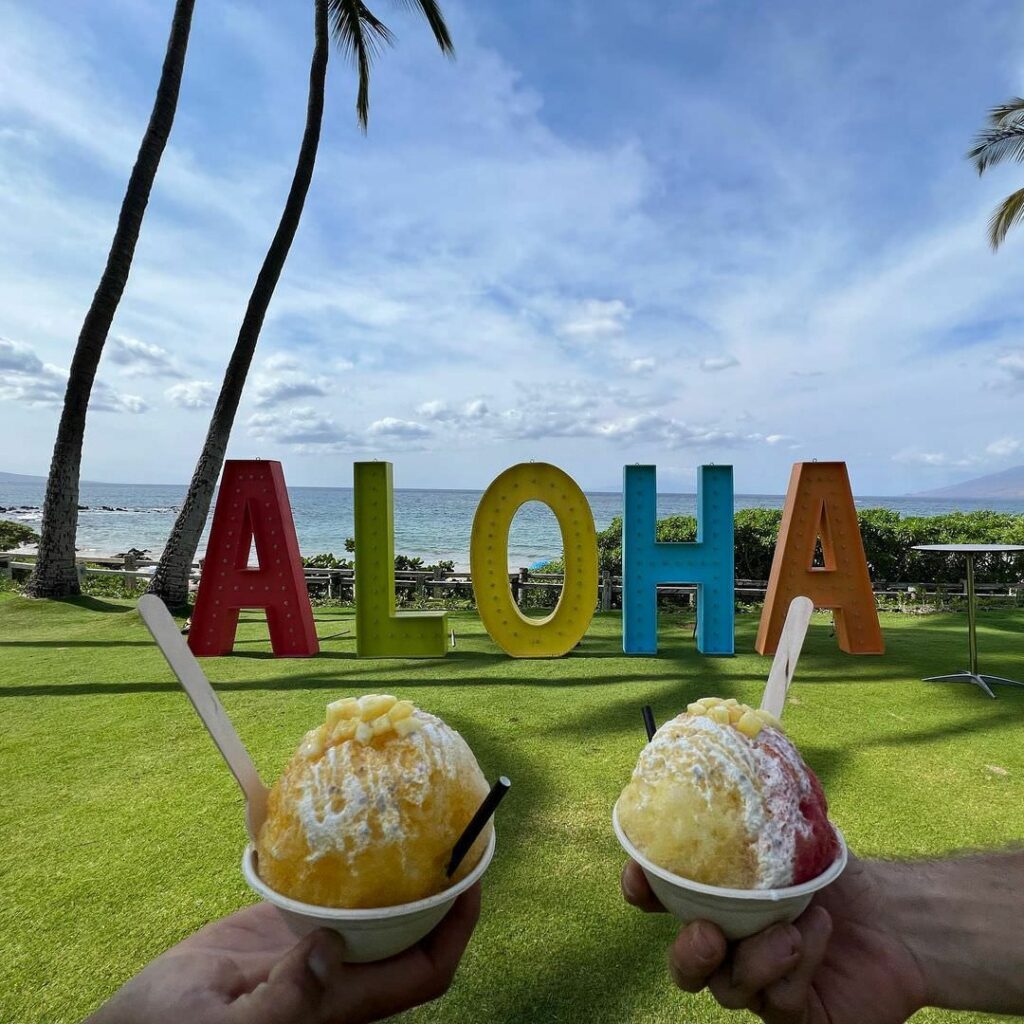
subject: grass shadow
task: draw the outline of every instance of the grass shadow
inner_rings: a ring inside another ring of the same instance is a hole
[[[143,647],[153,649],[153,641],[113,640],[56,640],[28,640],[0,641],[0,648],[52,648],[56,649],[71,648],[104,648],[111,649],[127,647]]]
[[[82,595],[66,600],[66,603],[91,611],[109,614],[114,613],[124,614],[134,612],[136,608],[132,605],[128,606],[117,604],[93,596]]]

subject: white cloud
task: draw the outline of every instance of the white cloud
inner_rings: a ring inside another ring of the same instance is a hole
[[[1024,441],[1016,438],[1008,437],[1004,437],[994,441],[987,445],[986,450],[987,453],[996,457],[1005,457],[1017,454],[1024,449]]]
[[[375,421],[363,430],[352,429],[339,425],[333,417],[319,412],[307,406],[278,411],[253,413],[247,420],[247,431],[254,440],[280,445],[301,454],[352,454],[377,450],[408,449],[411,444],[415,447],[431,435],[430,428],[422,424],[394,417],[385,417]]]
[[[164,392],[165,396],[172,404],[185,409],[200,409],[212,407],[216,399],[218,390],[212,382],[203,380],[193,380],[173,385]]]
[[[139,396],[116,392],[101,381],[95,381],[90,401],[90,407],[96,410],[120,413],[140,414],[147,412],[150,408],[149,403]]]
[[[956,457],[944,452],[911,450],[905,449],[892,456],[894,462],[936,468],[965,468],[976,464],[978,459],[970,457]]]
[[[732,447],[747,444],[758,438],[717,426],[690,424],[672,417],[654,413],[631,416],[623,419],[596,423],[592,435],[626,443],[638,443],[663,445],[670,448],[705,447],[713,446]]]
[[[43,364],[30,347],[24,343],[16,342],[0,337],[0,371],[13,373],[34,374],[41,372],[43,368]]]
[[[371,423],[367,431],[371,437],[379,437],[403,439],[420,439],[430,436],[431,432],[430,428],[418,422],[405,420],[388,416]]]
[[[267,358],[254,376],[253,383],[254,405],[264,408],[283,404],[300,398],[325,397],[332,391],[332,382],[330,378],[314,375],[304,368],[297,358],[284,353],[277,353]]]
[[[1005,373],[1002,383],[1007,383],[1013,386],[1024,385],[1024,348],[1004,354],[996,359],[996,366]]]
[[[567,320],[562,323],[560,332],[564,335],[586,340],[620,334],[631,316],[631,310],[621,299],[609,300],[588,299],[578,304],[576,308]]]
[[[555,438],[591,436],[595,425],[593,418],[589,413],[553,406],[547,409],[513,408],[501,413],[496,426],[498,436],[508,440],[537,440]]]
[[[67,371],[41,360],[30,346],[0,337],[0,398],[24,403],[30,406],[60,408],[63,403],[67,386]],[[142,397],[117,392],[102,380],[94,379],[89,404],[90,410],[134,414],[145,412],[150,407]]]
[[[636,376],[644,376],[649,375],[654,372],[656,365],[655,359],[651,357],[637,357],[628,361],[626,365],[626,372],[631,375]]]
[[[552,381],[547,387],[516,381],[517,403],[498,410],[482,399],[470,400],[457,409],[447,400],[434,399],[417,405],[417,413],[435,425],[446,449],[515,441],[535,441],[576,438],[615,443],[616,448],[633,445],[658,445],[669,449],[710,448],[735,449],[757,444],[773,446],[793,438],[780,432],[769,434],[727,426],[717,422],[698,424],[650,409],[657,404],[650,397],[597,381]]]
[[[284,371],[293,372],[301,370],[301,365],[296,357],[287,353],[277,352],[266,357],[263,362],[263,369],[268,372],[275,372]]]
[[[122,335],[110,336],[106,346],[106,353],[110,361],[120,366],[125,376],[132,377],[140,376],[182,378],[186,376],[178,367],[170,353],[160,346]]]
[[[443,422],[454,420],[458,418],[458,414],[455,410],[451,409],[447,401],[436,399],[422,403],[416,407],[416,412],[425,418],[436,421]]]
[[[292,378],[282,377],[274,379],[264,377],[254,382],[254,404],[260,407],[278,405],[298,398],[324,396],[330,394],[330,382],[325,378]]]
[[[419,404],[415,410],[417,414],[428,420],[441,424],[458,424],[462,425],[471,424],[475,421],[481,421],[490,417],[490,410],[486,400],[479,398],[467,400],[460,410],[451,407],[447,401],[439,399],[431,400]]]
[[[247,424],[248,432],[253,438],[306,449],[344,450],[361,445],[361,441],[356,434],[341,427],[330,417],[323,415],[310,407],[303,406],[289,409],[281,412],[255,413],[248,418]]]
[[[719,356],[707,357],[700,360],[700,369],[705,372],[716,372],[740,365],[740,361],[735,356],[728,354]]]

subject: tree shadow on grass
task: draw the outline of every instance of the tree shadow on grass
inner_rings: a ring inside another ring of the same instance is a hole
[[[636,677],[619,675],[607,676],[598,681],[591,677],[530,680],[504,677],[486,677],[395,679],[396,667],[390,665],[383,667],[360,667],[359,671],[342,676],[323,674],[276,677],[269,679],[234,681],[211,681],[214,690],[228,692],[283,691],[296,690],[337,690],[341,688],[358,687],[360,680],[375,674],[386,674],[391,677],[386,682],[401,686],[403,690],[422,688],[471,687],[516,687],[550,689],[610,685],[636,681]],[[45,684],[17,684],[0,686],[0,699],[18,697],[102,695],[176,691],[181,687],[175,682],[127,681],[123,682],[84,682]]]
[[[22,607],[35,607],[44,608],[48,606],[69,606],[99,613],[129,614],[135,611],[135,606],[121,604],[86,595],[82,595],[59,600],[41,599],[22,599]]]
[[[64,697],[131,694],[180,692],[181,688],[178,683],[150,682],[106,683],[84,683],[22,685],[0,686],[0,701],[8,698],[29,697]]]
[[[55,639],[51,640],[8,640],[0,641],[0,648],[51,648],[55,649],[70,648],[107,648],[111,649],[125,647],[154,647],[153,641],[89,640],[70,640]]]
[[[402,676],[402,688],[439,687],[516,687],[553,690],[635,684],[635,696],[622,703],[637,716],[643,703],[651,703],[659,722],[676,714],[691,701],[707,695],[737,696],[750,703],[759,699],[768,664],[766,659],[760,672],[748,672],[737,662],[705,658],[690,652],[666,652],[657,658],[623,657],[614,671],[582,672],[588,658],[536,660],[537,672],[523,672],[523,667],[500,652],[464,651],[449,653],[445,659],[360,659],[350,652],[324,652],[312,659],[276,659],[270,651],[239,651],[231,658],[280,665],[285,672],[243,680],[212,680],[215,688],[232,692],[336,689],[340,686],[358,686],[361,679]],[[0,686],[0,696],[80,695],[84,694],[146,692],[177,689],[175,683],[142,681],[86,682]],[[920,672],[920,667],[892,666],[868,673],[861,668],[851,679],[837,666],[809,673],[807,662],[802,660],[796,683],[826,685],[886,682],[902,687]],[[1000,694],[1001,704],[993,702],[993,715],[1017,706],[1024,695],[1009,691]],[[202,659],[208,672],[215,676],[224,659]],[[102,641],[70,641],[67,646],[106,646]],[[516,670],[506,675],[501,669],[515,665]],[[320,671],[311,671],[304,666],[320,665]]]
[[[88,610],[103,613],[131,613],[135,611],[135,607],[131,605],[116,604],[96,597],[82,595],[77,597],[66,599],[65,603]]]

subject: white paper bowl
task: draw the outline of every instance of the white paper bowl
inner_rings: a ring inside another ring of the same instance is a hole
[[[373,909],[353,909],[321,907],[290,899],[267,886],[258,875],[256,851],[251,844],[247,846],[242,859],[242,871],[248,885],[263,899],[276,906],[293,932],[300,937],[318,928],[326,927],[337,931],[345,941],[344,959],[349,962],[366,962],[384,959],[407,949],[425,937],[446,915],[459,895],[481,878],[492,860],[496,843],[493,827],[489,841],[479,861],[470,873],[452,886],[433,896],[414,902]]]
[[[845,841],[839,830],[835,829],[840,851],[832,865],[816,878],[801,884],[782,888],[755,890],[710,886],[678,876],[656,865],[639,852],[626,835],[619,822],[616,803],[612,818],[615,833],[625,852],[640,865],[653,891],[666,910],[685,923],[700,919],[710,921],[718,926],[729,941],[746,938],[776,923],[793,921],[805,910],[815,893],[837,879],[847,865],[848,853]]]

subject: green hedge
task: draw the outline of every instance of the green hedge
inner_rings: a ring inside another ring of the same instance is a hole
[[[22,523],[6,520],[0,520],[0,551],[8,551],[25,545],[38,543],[40,539],[38,533]]]
[[[858,518],[872,580],[877,582],[958,583],[964,576],[964,559],[946,554],[912,551],[913,545],[945,543],[989,543],[1024,544],[1024,515],[981,511],[925,517],[907,516],[885,508],[859,509]],[[782,514],[779,509],[744,509],[734,513],[736,577],[740,579],[768,580]],[[1011,584],[1024,581],[1024,552],[1008,555],[982,555],[977,560],[978,575],[981,582]],[[621,575],[622,517],[616,517],[608,528],[598,534],[599,563],[601,571]],[[659,541],[695,541],[697,520],[690,516],[673,516],[657,521],[656,536]]]

